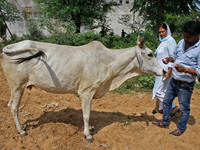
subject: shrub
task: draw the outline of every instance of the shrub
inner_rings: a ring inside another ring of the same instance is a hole
[[[152,89],[154,85],[155,80],[154,76],[150,75],[152,76],[148,75],[142,75],[144,76],[139,76],[138,81],[139,79],[140,84],[140,88],[143,88]]]
[[[31,40],[38,40],[36,41],[43,39],[44,37],[43,33],[42,32],[39,28],[39,26],[35,20],[31,18],[30,17],[27,21],[28,29],[28,34],[24,36]]]
[[[112,91],[115,93],[120,93],[121,94],[126,93],[127,94],[131,91],[135,90],[135,88],[134,81],[130,79],[130,80],[125,81],[120,87]]]

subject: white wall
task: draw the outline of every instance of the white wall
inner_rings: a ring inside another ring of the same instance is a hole
[[[126,30],[125,31],[125,32],[130,33],[132,32],[131,28],[125,25],[119,23],[120,20],[118,19],[120,18],[124,15],[129,15],[131,18],[130,23],[133,23],[135,19],[141,19],[139,18],[138,17],[138,13],[134,14],[131,12],[130,11],[133,5],[133,1],[135,0],[129,0],[129,4],[126,3],[127,0],[116,0],[120,5],[114,9],[114,10],[107,14],[107,23],[113,30],[114,34],[122,35],[121,34],[122,29]],[[23,36],[22,35],[27,33],[27,25],[22,15],[22,19],[16,20],[14,23],[14,24],[7,22],[7,24],[12,34],[16,34],[19,37]],[[36,4],[34,4],[32,0],[8,0],[8,1],[13,3],[18,7],[20,11],[25,11],[26,6],[27,7],[30,7],[30,15],[34,16],[35,18],[37,12],[36,8]],[[11,37],[10,36],[10,35],[7,30],[7,38]],[[100,32],[101,29],[99,28],[94,31],[99,32]],[[44,31],[44,34],[48,35],[49,33],[46,31]],[[82,28],[82,33],[84,33],[84,28]],[[121,4],[119,3],[122,2]],[[129,23],[128,21],[127,24]]]
[[[10,2],[16,5],[19,10],[21,13],[20,19],[17,19],[14,23],[10,22],[6,22],[8,27],[13,35],[15,34],[15,35],[19,37],[23,36],[23,34],[27,34],[28,30],[27,32],[27,25],[23,15],[23,11],[25,11],[28,6],[30,10],[30,15],[35,15],[36,9],[36,4],[34,4],[32,0],[8,0],[8,2]],[[7,39],[10,39],[11,36],[7,29],[6,33]]]

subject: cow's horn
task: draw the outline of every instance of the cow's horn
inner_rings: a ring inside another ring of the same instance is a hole
[[[138,47],[140,44],[140,35],[138,34],[137,43]]]
[[[145,35],[143,35],[142,39],[139,43],[138,45],[141,49],[144,45]]]

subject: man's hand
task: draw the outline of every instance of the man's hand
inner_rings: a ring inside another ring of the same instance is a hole
[[[185,72],[186,70],[186,68],[180,65],[176,64],[175,69],[179,72]]]
[[[196,70],[194,69],[186,68],[182,66],[177,64],[175,67],[175,69],[179,72],[183,72],[188,73],[192,75],[197,76]]]

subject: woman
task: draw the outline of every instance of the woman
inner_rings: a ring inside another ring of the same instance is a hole
[[[155,83],[154,85],[152,99],[153,99],[156,97],[159,101],[159,108],[152,111],[153,114],[158,113],[162,113],[163,111],[163,101],[168,84],[171,78],[170,76],[173,65],[173,63],[165,64],[164,65],[163,60],[165,57],[169,57],[170,54],[172,54],[176,47],[176,42],[172,36],[171,37],[171,32],[169,27],[166,23],[162,23],[159,27],[159,39],[161,42],[154,54],[156,54],[156,58],[160,64],[163,68],[164,72],[164,75],[162,76],[155,76]],[[178,108],[173,102],[172,107],[172,112],[171,116],[175,115],[176,112]]]

